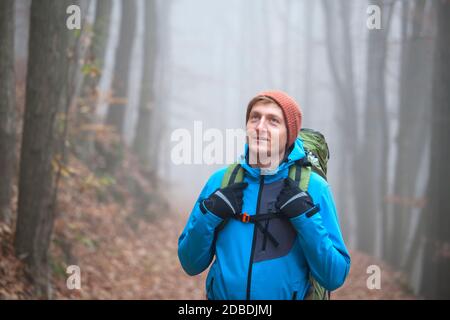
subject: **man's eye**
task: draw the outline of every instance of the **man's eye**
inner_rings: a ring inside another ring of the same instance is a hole
[[[278,119],[274,118],[272,118],[271,121],[273,123],[279,124],[280,123]]]

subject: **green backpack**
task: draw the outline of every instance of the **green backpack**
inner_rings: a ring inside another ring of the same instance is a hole
[[[329,157],[329,150],[325,138],[320,132],[310,129],[305,128],[300,130],[299,136],[303,142],[304,150],[305,148],[306,157],[302,159],[294,165],[289,168],[289,177],[298,183],[301,190],[308,190],[311,171],[315,172],[326,179],[327,168],[327,164]],[[244,178],[244,170],[237,162],[229,166],[226,171],[222,180],[221,188],[223,188],[234,183],[242,182]],[[311,289],[305,298],[308,300],[330,300],[330,292],[324,288],[310,275]],[[225,226],[222,226],[217,229],[221,229]]]

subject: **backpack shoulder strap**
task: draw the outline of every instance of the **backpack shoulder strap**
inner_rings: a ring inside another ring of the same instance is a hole
[[[234,183],[238,183],[243,181],[244,177],[244,170],[239,163],[235,163],[230,165],[229,165],[226,171],[222,180],[221,188],[227,187],[228,186]]]
[[[297,182],[301,190],[306,191],[308,190],[309,182],[310,182],[311,170],[311,164],[302,158],[300,161],[296,162],[296,164],[291,166],[289,170],[289,178]]]

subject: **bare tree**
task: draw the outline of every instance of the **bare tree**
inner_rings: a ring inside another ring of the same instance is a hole
[[[311,110],[312,108],[311,104],[313,72],[313,64],[314,48],[313,33],[314,23],[313,19],[315,6],[315,2],[310,1],[306,0],[305,3],[304,26],[305,34],[305,38],[304,53],[304,57],[305,69],[303,77],[304,78],[303,93],[304,94],[303,99],[304,103],[302,107],[303,110]]]
[[[166,170],[165,175],[169,177],[169,165],[170,161],[165,161],[166,168],[159,167],[161,159],[169,157],[169,148],[163,148],[167,142],[162,139],[167,136],[166,132],[168,124],[170,112],[168,101],[171,93],[168,86],[169,80],[170,50],[170,17],[171,3],[167,1],[158,2],[157,8],[158,16],[158,38],[157,65],[155,78],[157,95],[155,106],[152,110],[151,125],[151,132],[148,145],[150,145],[150,171],[155,172]]]
[[[357,137],[356,99],[353,64],[353,48],[350,30],[350,19],[351,15],[350,2],[343,2],[338,4],[334,1],[324,0],[322,2],[324,8],[328,59],[332,77],[334,81],[336,88],[337,103],[342,111],[336,115],[336,120],[340,129],[340,140],[343,157],[339,164],[339,171],[340,177],[337,192],[337,196],[340,200],[340,210],[344,212],[350,210],[353,199],[349,195],[354,193],[354,189],[355,185],[352,180],[357,179],[353,169],[355,168],[354,157],[356,153]]]
[[[26,99],[21,154],[19,186],[18,213],[15,238],[15,247],[17,256],[26,262],[28,273],[34,282],[37,295],[49,294],[49,280],[48,251],[54,222],[55,186],[55,173],[56,149],[59,143],[58,138],[61,118],[58,117],[58,110],[64,110],[69,101],[68,87],[69,83],[69,44],[74,32],[67,29],[65,25],[66,17],[66,8],[75,1],[68,1],[34,0],[31,5],[28,70],[26,92]]]
[[[377,221],[383,209],[384,194],[387,189],[387,162],[389,129],[386,105],[386,91],[385,80],[387,45],[387,41],[392,13],[392,4],[385,4],[380,0],[370,0],[369,4],[378,6],[383,11],[382,29],[368,30],[367,70],[364,118],[364,132],[361,146],[358,151],[356,164],[357,176],[355,180],[356,206],[359,220],[358,225],[358,247],[366,252],[374,254],[376,250],[376,232],[383,230]]]
[[[292,81],[290,77],[291,73],[291,69],[292,67],[291,63],[292,31],[291,33],[292,27],[292,17],[294,4],[292,0],[286,0],[285,3],[285,9],[284,7],[285,13],[281,16],[284,26],[284,35],[283,66],[282,65],[283,73],[283,77],[281,85],[283,86],[285,91],[290,92],[290,86]]]
[[[0,185],[0,221],[9,222],[11,218],[11,207],[12,189],[15,172],[15,136],[16,132],[15,119],[15,84],[14,61],[14,0],[5,0],[0,2],[0,33],[2,36],[2,41],[0,41],[0,135],[0,170],[2,171]]]
[[[124,124],[127,104],[128,104],[127,94],[128,90],[128,77],[130,68],[131,50],[133,43],[136,26],[136,5],[135,1],[122,0],[122,16],[119,39],[119,43],[117,49],[116,59],[113,77],[112,89],[114,97],[109,107],[106,123],[113,126],[119,134],[123,135]]]
[[[413,202],[420,163],[417,153],[425,150],[424,146],[429,137],[428,122],[423,120],[428,118],[427,106],[429,105],[432,55],[432,47],[423,32],[425,17],[425,0],[416,0],[402,2],[402,32],[400,76],[400,93],[399,126],[397,138],[397,157],[395,169],[394,192],[390,215],[392,216],[391,229],[387,223],[385,227],[389,231],[385,244],[385,250],[389,262],[400,268],[408,234],[411,229]]]
[[[82,27],[69,44],[71,59],[71,63],[69,67],[69,77],[70,81],[69,92],[69,105],[74,106],[77,104],[85,78],[83,70],[86,62],[86,57],[90,47],[92,38],[92,26],[86,27],[88,23],[92,23],[87,18],[92,12],[94,8],[93,8],[91,0],[78,0],[78,6],[80,7],[81,17],[81,23]]]
[[[434,58],[434,69],[432,93],[431,138],[431,148],[430,175],[428,185],[428,200],[425,211],[427,217],[426,222],[425,252],[423,262],[421,293],[427,298],[436,299],[450,299],[450,213],[450,199],[447,188],[442,186],[450,179],[450,167],[447,160],[450,156],[450,111],[450,41],[448,41],[448,30],[450,30],[450,1],[437,1],[435,5],[437,10],[437,23],[438,27]]]
[[[102,70],[103,70],[104,61],[109,33],[110,19],[111,21],[112,2],[109,0],[97,0],[95,16],[95,20],[93,28],[92,43],[87,53],[86,65],[88,66],[87,71],[87,75],[84,80],[82,94],[85,96],[93,96],[93,101],[92,106],[95,107],[98,98],[97,87],[99,83]]]
[[[76,113],[78,125],[87,129],[83,131],[80,137],[79,147],[77,151],[80,158],[84,159],[87,163],[92,164],[89,160],[91,156],[95,153],[95,131],[90,129],[89,124],[95,123],[96,108],[100,100],[100,95],[98,88],[100,80],[104,67],[104,63],[107,46],[107,42],[109,37],[109,30],[111,18],[112,4],[111,0],[97,0],[91,45],[89,47],[86,53],[86,59],[84,66],[86,76],[84,77],[83,86],[80,93],[83,101],[83,106],[88,108],[81,109]]]
[[[151,124],[152,108],[154,108],[155,102],[154,84],[156,67],[156,58],[158,41],[157,34],[157,19],[156,4],[155,0],[149,0],[145,2],[145,9],[146,17],[144,37],[144,67],[140,102],[138,120],[135,137],[133,144],[134,149],[144,166],[149,167],[149,158],[148,141],[150,137],[151,129]]]

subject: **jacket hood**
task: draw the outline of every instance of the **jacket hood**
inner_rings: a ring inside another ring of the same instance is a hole
[[[298,160],[302,159],[306,154],[303,146],[303,142],[299,136],[293,145],[293,147],[289,154],[281,163],[278,167],[274,169],[256,168],[251,167],[247,162],[248,155],[249,149],[248,143],[245,144],[245,149],[244,153],[240,155],[238,159],[238,163],[244,168],[251,177],[258,178],[262,175],[267,176],[273,176],[275,179],[282,172],[286,170],[294,163]]]

